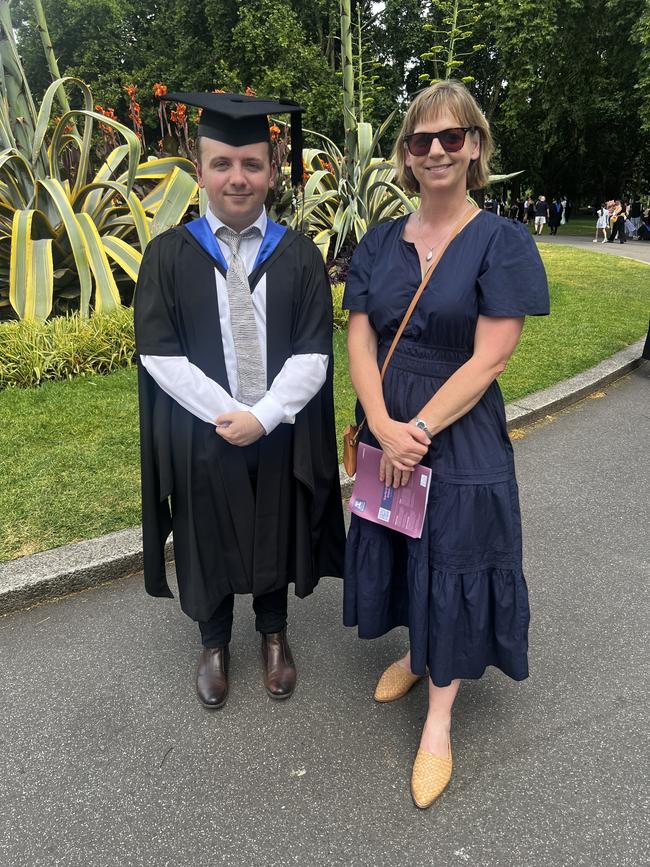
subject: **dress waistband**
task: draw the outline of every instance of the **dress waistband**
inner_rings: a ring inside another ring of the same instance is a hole
[[[397,345],[388,368],[395,367],[424,375],[434,375],[438,373],[444,376],[448,376],[464,364],[471,357],[472,351],[451,347],[429,345],[418,341],[409,340],[402,338]],[[378,348],[378,364],[382,365],[388,353],[391,343],[387,341],[380,341]]]

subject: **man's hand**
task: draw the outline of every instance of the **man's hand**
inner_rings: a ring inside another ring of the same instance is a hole
[[[255,442],[266,433],[264,428],[255,416],[247,411],[237,411],[220,415],[215,420],[217,434],[231,444],[241,447],[247,446]]]

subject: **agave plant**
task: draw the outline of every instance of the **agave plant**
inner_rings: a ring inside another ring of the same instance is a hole
[[[415,210],[419,200],[417,196],[409,197],[396,185],[394,165],[376,155],[381,138],[395,116],[394,111],[374,134],[371,123],[361,121],[362,97],[355,98],[355,73],[352,43],[351,0],[340,0],[341,38],[341,57],[343,88],[343,118],[345,134],[345,144],[343,153],[330,139],[316,132],[304,130],[323,143],[322,148],[302,150],[307,176],[303,196],[297,207],[287,216],[291,201],[290,196],[284,197],[285,217],[293,227],[305,229],[310,233],[326,260],[330,255],[337,256],[346,241],[359,241],[368,229],[381,222]],[[490,183],[505,182],[523,172],[490,176]],[[356,87],[360,90],[362,78],[360,73]],[[336,239],[331,251],[331,239]]]
[[[355,100],[355,74],[352,41],[351,0],[340,0],[341,42],[341,59],[343,90],[343,118],[345,134],[345,145],[343,153],[329,138],[312,131],[305,130],[323,143],[322,149],[304,149],[303,156],[308,176],[302,199],[290,219],[291,226],[304,228],[311,234],[326,260],[330,252],[335,258],[348,239],[358,242],[368,229],[380,222],[415,209],[415,204],[394,182],[394,167],[377,155],[380,140],[396,113],[391,114],[374,133],[371,124],[362,120],[363,100]],[[329,247],[332,238],[336,238],[332,252]]]
[[[393,118],[392,114],[373,135],[371,123],[357,122],[355,129],[354,159],[346,160],[337,146],[329,139],[316,133],[311,133],[323,142],[323,149],[304,149],[303,156],[309,176],[305,186],[303,199],[292,218],[292,226],[306,226],[325,258],[331,253],[335,258],[350,235],[357,243],[368,230],[377,224],[401,214],[413,211],[417,205],[394,183],[395,171],[391,163],[375,156],[379,139]],[[333,250],[329,251],[331,238],[335,238]]]
[[[116,279],[136,280],[143,249],[154,234],[178,222],[198,195],[192,162],[175,156],[141,162],[141,144],[136,134],[118,121],[94,110],[91,91],[83,81],[65,76],[52,82],[37,113],[16,48],[7,2],[0,3],[0,308],[10,304],[20,319],[46,319],[56,299],[75,299],[82,316],[88,316],[91,310],[104,311],[120,305],[121,299]],[[111,127],[124,142],[113,149],[93,176],[91,169],[93,127],[95,122]],[[72,85],[79,89],[84,107],[65,111],[59,119],[53,119],[54,101],[61,88]]]

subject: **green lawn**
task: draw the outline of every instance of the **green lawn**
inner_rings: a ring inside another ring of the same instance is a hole
[[[0,492],[0,561],[139,524],[139,489],[136,378],[133,368],[102,377],[93,377],[46,384],[36,389],[0,391],[0,452],[5,456],[3,482]],[[538,390],[589,367],[641,337],[647,328],[650,309],[650,284],[648,267],[632,261],[551,245],[540,247],[548,271],[552,297],[552,316],[527,320],[522,339],[509,367],[500,380],[506,401]],[[337,332],[335,339],[335,382],[339,431],[351,419],[355,399],[346,374],[345,333]]]

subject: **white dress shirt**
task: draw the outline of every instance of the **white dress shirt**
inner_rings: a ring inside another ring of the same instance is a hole
[[[289,357],[264,396],[251,407],[237,400],[237,363],[230,320],[229,302],[225,277],[215,267],[214,271],[225,365],[231,394],[204,373],[185,356],[163,356],[141,355],[140,359],[145,368],[160,387],[183,407],[205,422],[213,423],[218,415],[236,411],[249,411],[255,416],[268,434],[281,422],[294,423],[296,414],[312,399],[322,386],[326,377],[328,356],[320,354],[300,354]],[[262,275],[251,295],[262,357],[266,372],[266,275]],[[266,229],[267,217],[265,209],[252,225],[260,229],[260,234],[242,240],[239,251],[248,275],[252,272]],[[205,215],[213,234],[224,224],[208,208]],[[217,240],[225,260],[229,266],[231,248]]]

